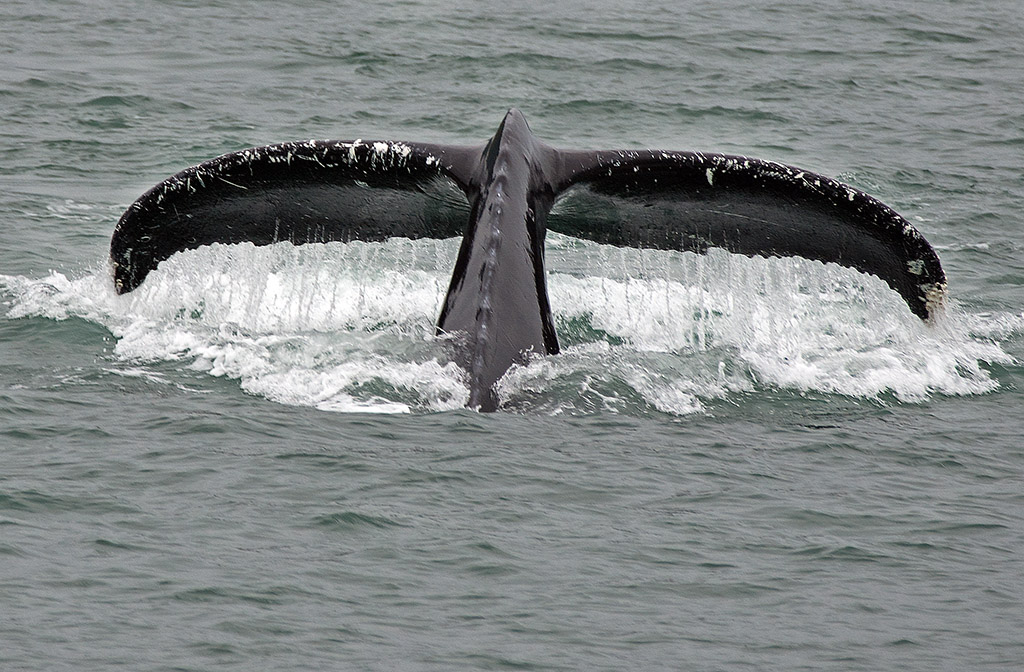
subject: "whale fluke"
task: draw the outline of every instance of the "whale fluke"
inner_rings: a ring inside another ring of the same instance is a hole
[[[287,241],[297,244],[353,240],[380,241],[393,237],[422,238],[452,238],[463,234],[469,209],[463,190],[479,153],[470,149],[411,143],[308,141],[252,148],[227,154],[181,171],[147,191],[124,212],[114,232],[109,252],[118,293],[130,292],[142,283],[149,271],[176,252],[214,243],[250,242],[258,246]]]
[[[186,169],[150,189],[126,210],[113,232],[110,256],[116,290],[124,294],[141,285],[149,271],[176,252],[214,243],[307,243],[336,241],[463,237],[437,330],[453,336],[454,358],[467,372],[470,392],[468,406],[486,411],[498,408],[494,384],[515,363],[523,363],[531,353],[557,354],[559,348],[548,300],[543,253],[546,230],[612,245],[703,252],[714,246],[744,255],[795,256],[835,263],[880,277],[903,297],[913,314],[928,321],[941,306],[947,284],[938,256],[919,232],[890,207],[847,184],[794,167],[747,157],[695,152],[558,150],[535,138],[520,111],[512,109],[487,144],[471,146],[375,141],[318,141],[278,144],[230,153]]]

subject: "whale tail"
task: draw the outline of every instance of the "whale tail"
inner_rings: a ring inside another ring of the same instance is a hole
[[[118,293],[133,291],[158,264],[176,252],[214,243],[306,243],[339,241],[463,237],[437,331],[459,335],[460,352],[453,358],[469,372],[470,406],[491,411],[499,405],[493,385],[512,364],[524,361],[530,352],[558,353],[546,288],[543,242],[547,230],[611,245],[702,252],[713,246],[744,255],[795,256],[839,264],[881,277],[921,320],[930,320],[941,307],[947,282],[937,255],[920,233],[889,206],[850,186],[807,170],[747,157],[694,152],[557,150],[538,141],[517,109],[509,111],[492,140],[477,147],[417,143],[314,141],[278,144],[230,153],[186,169],[150,189],[126,210],[115,228],[109,253]]]

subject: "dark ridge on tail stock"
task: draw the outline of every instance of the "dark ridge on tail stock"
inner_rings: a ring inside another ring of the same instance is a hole
[[[941,308],[946,279],[937,255],[917,230],[892,209],[870,196],[838,181],[793,167],[741,156],[673,151],[590,151],[554,149],[535,138],[519,110],[510,110],[489,142],[476,147],[382,141],[314,141],[269,145],[226,154],[180,172],[150,189],[126,210],[115,228],[109,253],[117,292],[133,291],[158,264],[176,252],[218,242],[264,245],[279,242],[380,241],[390,238],[463,238],[436,330],[452,342],[452,358],[468,372],[469,407],[489,412],[500,406],[494,385],[511,366],[539,353],[555,354],[559,350],[547,293],[543,251],[546,229],[610,245],[703,252],[714,246],[744,255],[797,256],[841,265],[878,276],[903,297],[913,314],[927,321]]]

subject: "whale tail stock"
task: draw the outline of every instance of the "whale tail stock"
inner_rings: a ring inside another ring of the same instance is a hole
[[[478,147],[415,143],[314,141],[279,144],[233,152],[186,169],[150,189],[126,210],[115,228],[109,253],[117,293],[133,291],[158,264],[176,252],[214,243],[306,243],[339,241],[463,237],[437,331],[454,336],[454,358],[469,374],[470,407],[493,411],[499,404],[493,386],[509,367],[534,353],[559,352],[546,289],[543,246],[546,229],[610,245],[703,252],[714,246],[744,255],[796,256],[843,265],[880,277],[902,296],[913,313],[927,321],[941,307],[946,280],[937,255],[920,233],[892,209],[867,194],[832,179],[789,166],[747,157],[694,152],[557,150],[536,139],[519,111],[512,109],[490,141]]]

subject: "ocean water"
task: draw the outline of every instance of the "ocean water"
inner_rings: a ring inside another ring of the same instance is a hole
[[[287,2],[6,1],[0,7],[0,669],[7,670],[505,670],[1017,670],[1024,664],[1024,58],[1024,16],[1016,2],[693,3]],[[881,280],[817,262],[613,249],[552,234],[548,239],[549,287],[563,353],[512,370],[500,384],[505,407],[493,415],[467,411],[465,382],[432,334],[458,241],[213,246],[173,256],[130,295],[115,295],[106,262],[110,236],[122,210],[153,184],[193,163],[246,146],[313,138],[482,143],[512,105],[522,109],[537,136],[557,147],[694,149],[754,155],[837,177],[893,205],[933,243],[950,278],[947,310],[934,326],[923,325]]]

